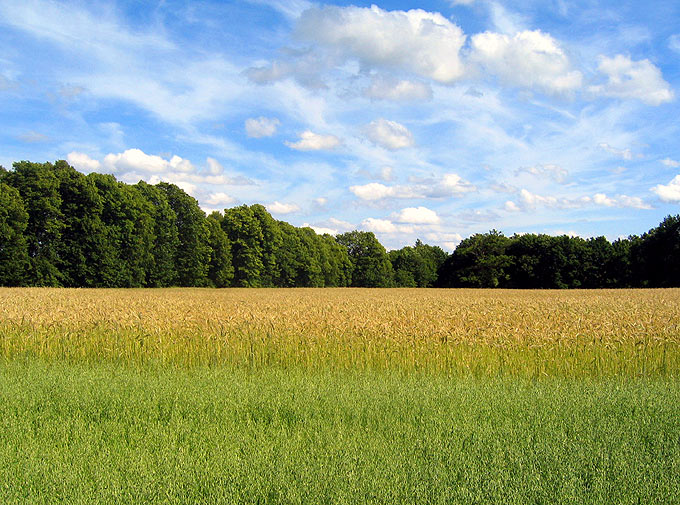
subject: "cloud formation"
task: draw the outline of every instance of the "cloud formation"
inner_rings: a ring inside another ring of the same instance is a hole
[[[94,171],[113,174],[122,181],[129,183],[136,183],[141,180],[154,184],[162,181],[175,184],[194,197],[202,197],[201,202],[213,207],[217,205],[234,203],[235,199],[223,192],[214,191],[214,186],[248,186],[255,185],[254,181],[242,176],[229,176],[224,174],[224,168],[214,158],[207,158],[205,168],[198,168],[188,160],[175,155],[168,159],[155,155],[150,155],[137,148],[127,150],[121,153],[109,153],[101,160],[94,159],[85,153],[73,151],[67,155],[67,161],[75,168],[86,173]],[[202,189],[208,187],[213,191]]]
[[[590,91],[596,94],[610,97],[626,99],[637,99],[649,105],[657,106],[674,99],[674,93],[669,84],[663,79],[660,69],[646,59],[638,61],[634,61],[629,57],[620,54],[611,58],[601,55],[598,70],[609,78],[605,84],[590,86]]]
[[[632,152],[629,148],[624,149],[620,149],[613,147],[607,143],[599,143],[597,147],[601,149],[616,156],[628,161],[632,160],[634,156]]]
[[[662,201],[667,202],[676,203],[680,203],[680,175],[677,175],[666,185],[659,184],[650,189],[651,191],[657,194]]]
[[[581,88],[583,77],[581,71],[573,70],[566,54],[553,37],[539,30],[518,32],[513,36],[490,32],[474,35],[471,40],[471,60],[479,65],[486,71],[513,85],[539,89],[551,93],[561,93],[570,92]]]
[[[414,207],[404,208],[394,216],[395,221],[402,223],[415,224],[436,224],[440,222],[440,218],[435,211],[422,206]]]
[[[429,179],[419,180],[415,183],[410,185],[401,185],[389,186],[379,183],[374,182],[363,185],[354,185],[348,189],[359,198],[366,201],[374,201],[389,198],[411,199],[430,198],[435,199],[453,197],[460,197],[467,193],[476,191],[476,187],[469,182],[463,179],[458,174],[452,173],[448,173],[437,179]]]
[[[370,99],[388,100],[398,102],[431,100],[433,96],[432,88],[427,84],[419,81],[388,79],[388,78],[381,77],[372,79],[371,85],[363,90],[363,95]]]
[[[294,204],[281,203],[276,201],[265,206],[268,211],[274,214],[288,214],[296,212],[300,210],[300,208],[298,205]]]
[[[633,197],[626,195],[619,195],[616,197],[610,197],[603,193],[598,193],[591,196],[585,196],[573,198],[546,196],[536,194],[521,188],[518,202],[506,201],[504,207],[506,211],[511,212],[529,211],[542,207],[561,209],[577,209],[589,206],[597,206],[642,209],[646,210],[653,208],[648,204],[638,197]]]
[[[306,130],[300,134],[300,140],[293,142],[286,141],[285,144],[292,149],[303,151],[332,150],[339,146],[341,142],[339,138],[333,135],[323,135],[315,133],[309,130]]]
[[[527,173],[542,178],[549,178],[560,184],[565,183],[568,176],[568,171],[560,166],[555,164],[543,164],[527,167],[520,167],[515,172],[516,174]]]
[[[399,123],[380,118],[367,125],[364,131],[367,137],[375,144],[389,150],[396,150],[414,146],[414,141],[412,133],[403,125]]]
[[[256,118],[250,118],[245,121],[245,129],[248,136],[252,138],[257,138],[270,137],[276,134],[277,129],[280,124],[279,120],[275,118],[260,117]]]
[[[453,83],[464,75],[464,67],[459,54],[466,38],[461,29],[439,13],[428,12],[420,9],[387,11],[375,6],[368,8],[351,6],[347,7],[328,6],[320,8],[312,8],[302,13],[296,27],[296,33],[300,38],[326,47],[350,59],[356,59],[365,68],[376,68],[403,69],[441,83]]]

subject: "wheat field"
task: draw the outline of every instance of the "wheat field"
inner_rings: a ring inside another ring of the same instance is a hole
[[[175,503],[274,504],[342,503],[393,504],[493,503],[524,504],[680,503],[680,476],[680,290],[544,291],[385,289],[236,289],[76,290],[32,288],[0,290],[0,503],[29,504]]]
[[[222,289],[105,290],[32,288],[0,289],[0,357],[33,356],[48,360],[109,361],[137,364],[162,363],[180,366],[223,365],[249,367],[290,366],[314,369],[381,369],[479,375],[566,376],[677,376],[680,371],[680,289],[646,290],[541,291],[399,289]]]

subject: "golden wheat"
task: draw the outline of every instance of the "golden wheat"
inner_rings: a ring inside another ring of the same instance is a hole
[[[680,370],[680,289],[650,290],[543,291],[387,289],[173,289],[105,290],[29,288],[0,288],[0,355],[9,358],[26,355],[48,359],[113,360],[136,363],[157,362],[184,365],[297,366],[316,368],[366,368],[440,371],[449,373],[549,375],[677,375]]]

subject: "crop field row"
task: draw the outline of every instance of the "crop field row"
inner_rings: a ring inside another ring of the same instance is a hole
[[[548,291],[382,289],[226,289],[105,290],[29,288],[0,289],[0,355],[8,359],[23,356],[86,362],[112,361],[135,364],[164,363],[181,366],[220,365],[255,368],[274,366],[316,369],[382,369],[485,376],[503,374],[526,376],[678,376],[680,367],[680,289],[638,290]]]

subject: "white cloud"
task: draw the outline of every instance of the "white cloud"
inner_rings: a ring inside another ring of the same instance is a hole
[[[207,199],[205,199],[205,203],[211,206],[229,205],[233,204],[237,200],[229,195],[223,192],[218,192],[216,193],[210,193]]]
[[[568,171],[556,164],[545,164],[541,165],[537,165],[528,167],[521,167],[514,172],[517,174],[524,172],[540,177],[548,177],[559,183],[564,183],[568,176]]]
[[[361,199],[369,201],[377,200],[392,196],[396,193],[394,187],[386,186],[380,183],[369,183],[364,185],[356,185],[349,188],[351,192]]]
[[[662,185],[660,184],[650,189],[657,194],[662,201],[667,202],[680,202],[680,175],[676,175],[667,185]]]
[[[680,162],[679,162],[668,157],[662,160],[661,159],[661,163],[668,167],[675,168],[680,167]]]
[[[332,217],[327,221],[331,224],[330,225],[343,231],[349,231],[354,229],[355,227],[352,223]]]
[[[425,239],[430,241],[443,244],[446,249],[450,250],[454,250],[457,246],[463,239],[462,235],[458,233],[446,233],[430,232],[425,234]]]
[[[644,202],[641,198],[624,195],[619,195],[616,197],[610,197],[603,193],[598,193],[592,196],[586,196],[571,198],[537,195],[525,189],[520,190],[520,201],[517,203],[510,201],[506,202],[504,207],[506,211],[512,212],[533,210],[539,207],[544,207],[562,209],[575,209],[593,205],[611,207],[645,209],[651,209],[652,207]]]
[[[488,72],[511,84],[531,88],[536,88],[552,93],[563,93],[573,91],[581,87],[582,81],[582,73],[572,69],[568,57],[555,40],[548,34],[537,31],[522,31],[512,36],[490,32],[480,33],[472,37],[472,49],[470,58]]]
[[[443,197],[448,196],[458,196],[468,192],[471,192],[476,190],[475,186],[463,179],[458,175],[454,173],[444,174],[438,192]],[[433,195],[437,192],[437,185],[435,184],[433,188],[431,188],[435,191],[429,194]]]
[[[460,197],[466,193],[471,192],[476,190],[475,186],[454,173],[444,174],[440,179],[428,179],[419,181],[415,184],[407,185],[387,186],[383,184],[374,182],[363,185],[356,185],[349,188],[352,193],[363,200],[372,201],[387,198],[399,198],[403,199],[424,198],[437,198]]]
[[[208,168],[208,172],[212,175],[216,176],[221,174],[225,171],[223,167],[216,159],[207,156],[206,163]]]
[[[363,95],[369,98],[375,99],[395,101],[420,101],[432,99],[433,94],[431,87],[427,84],[422,82],[406,80],[393,80],[382,78],[374,78],[370,87],[363,90]]]
[[[370,8],[326,6],[322,8],[312,8],[302,14],[295,29],[299,37],[330,48],[348,58],[356,59],[365,67],[382,67],[404,69],[442,83],[451,83],[460,78],[464,72],[459,53],[465,42],[465,36],[460,28],[440,14],[417,9],[406,11],[386,11],[374,5]]]
[[[331,228],[320,226],[311,225],[308,223],[303,223],[302,227],[308,227],[314,230],[317,234],[321,235],[325,234],[334,235],[338,234],[338,230]]]
[[[339,146],[341,142],[339,138],[333,135],[323,135],[315,133],[309,130],[307,130],[300,134],[300,140],[296,142],[290,142],[286,141],[285,144],[290,148],[303,151],[324,150],[330,150]]]
[[[248,136],[252,138],[257,138],[270,137],[276,134],[277,129],[280,124],[279,120],[275,118],[259,117],[257,118],[250,118],[245,121],[245,129]]]
[[[291,204],[281,203],[276,201],[272,203],[265,206],[268,211],[274,214],[288,214],[296,212],[300,210],[299,206],[295,204]]]
[[[642,209],[647,210],[652,209],[651,205],[645,203],[641,198],[637,197],[632,197],[625,195],[619,195],[615,200],[615,205],[619,207],[632,208]]]
[[[593,196],[593,201],[595,204],[605,206],[612,207],[616,205],[616,201],[602,193],[598,193]]]
[[[403,125],[399,123],[381,118],[373,121],[365,127],[364,131],[367,137],[375,144],[389,150],[395,150],[414,146],[413,136],[410,131]]]
[[[521,211],[521,209],[515,202],[511,201],[506,201],[504,205],[505,210],[509,212],[517,212]]]
[[[646,104],[656,106],[674,99],[674,93],[669,84],[665,81],[659,68],[646,59],[638,61],[632,61],[628,56],[617,55],[612,58],[601,56],[598,70],[608,78],[607,83],[589,87],[590,91],[596,94],[610,97],[639,99]]]
[[[368,218],[362,221],[361,225],[369,231],[380,233],[393,233],[397,232],[397,228],[391,221],[382,219],[372,218]]]
[[[81,172],[88,173],[99,170],[102,164],[97,160],[90,157],[87,154],[73,151],[75,152],[70,152],[67,156],[67,160],[69,164]]]
[[[148,173],[183,172],[189,173],[195,171],[195,167],[187,160],[175,155],[169,161],[157,155],[149,155],[138,149],[130,149],[118,154],[107,154],[102,164],[115,173],[122,173],[136,171]]]
[[[106,173],[111,173],[124,182],[133,184],[143,180],[151,184],[156,184],[161,181],[175,184],[193,196],[206,194],[199,190],[199,185],[214,187],[221,185],[256,185],[254,181],[242,176],[231,177],[224,174],[224,168],[214,158],[207,158],[205,169],[199,170],[190,161],[175,155],[168,160],[160,156],[147,154],[139,149],[129,149],[123,152],[115,154],[111,153],[105,156],[102,161],[91,158],[87,154],[75,151],[68,154],[67,159],[75,168],[84,172],[100,171]],[[214,191],[207,196],[206,204],[213,206],[220,203],[229,204],[235,202],[227,194]],[[221,197],[224,201],[218,202]]]
[[[323,207],[328,203],[328,199],[324,197],[319,197],[315,199],[314,198],[314,202],[317,206],[321,207]]]
[[[414,207],[403,209],[394,216],[395,221],[402,223],[417,224],[436,224],[440,222],[440,219],[436,212],[420,205],[419,207],[412,208]]]
[[[617,149],[606,143],[599,143],[598,148],[610,153],[625,160],[632,160],[634,156],[632,152],[629,148],[623,149]]]

